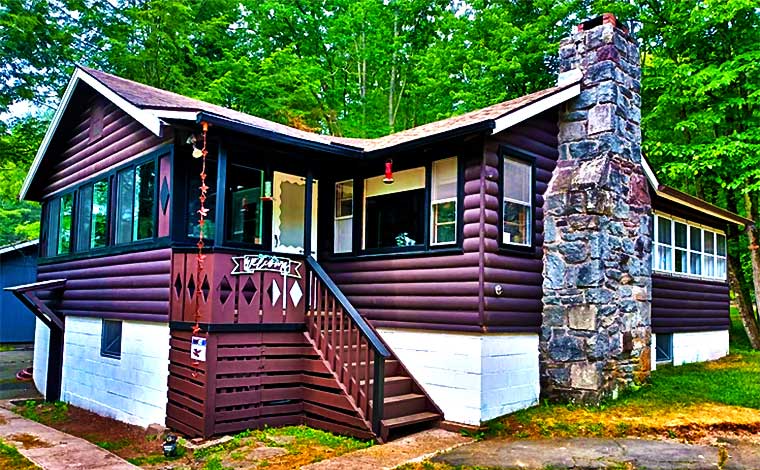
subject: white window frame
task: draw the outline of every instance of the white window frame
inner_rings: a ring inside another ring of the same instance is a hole
[[[652,267],[654,272],[697,279],[726,281],[727,277],[727,238],[725,232],[714,228],[690,222],[681,218],[660,212],[655,212],[654,221],[654,249],[652,255]],[[675,271],[675,254],[676,250],[675,239],[675,221],[687,225],[687,273]],[[660,269],[658,261],[658,248],[661,246],[670,248],[670,269]],[[669,221],[671,228],[671,239],[668,244],[660,241],[658,226],[661,219]],[[701,274],[691,274],[691,253],[701,255]],[[693,250],[691,244],[691,230],[699,230],[701,243],[700,250]],[[711,255],[705,251],[704,236],[712,234],[714,251]],[[718,256],[718,235],[723,236],[726,241],[726,255]],[[711,256],[713,260],[713,275],[707,276],[707,256]],[[724,261],[725,271],[720,274],[717,269],[719,259]]]
[[[440,199],[432,199],[432,192],[436,185],[435,176],[435,171],[434,167],[436,163],[447,159],[433,161],[431,165],[431,180],[430,225],[430,246],[453,245],[457,243],[458,235],[458,195],[453,197]],[[436,216],[435,206],[441,204],[449,203],[454,202],[454,221],[450,222],[438,223]],[[437,226],[454,225],[454,239],[451,241],[437,242]],[[450,158],[455,160],[455,181],[457,194],[459,185],[458,164],[458,157],[455,156]]]
[[[335,184],[335,196],[333,216],[334,216],[333,231],[333,253],[349,253],[353,252],[353,221],[355,210],[355,197],[354,189],[355,184],[353,179],[346,179],[348,180],[337,181]],[[337,221],[352,219],[352,224],[350,246],[349,250],[339,251],[336,249],[337,237]],[[340,201],[337,198],[337,189],[341,184],[351,183],[352,187],[351,210],[351,214],[346,216],[338,216],[338,209]]]

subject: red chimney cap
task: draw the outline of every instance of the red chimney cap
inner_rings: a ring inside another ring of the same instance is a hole
[[[627,28],[620,24],[614,14],[610,13],[605,13],[601,15],[601,16],[587,20],[581,23],[577,27],[577,31],[587,31],[601,25],[606,24],[610,24],[622,30],[627,33]]]

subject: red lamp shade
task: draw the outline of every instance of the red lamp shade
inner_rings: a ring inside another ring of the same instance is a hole
[[[392,160],[387,160],[385,163],[385,176],[383,180],[384,184],[392,184],[394,181],[392,171]]]

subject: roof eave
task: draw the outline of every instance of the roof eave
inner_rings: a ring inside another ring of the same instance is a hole
[[[284,134],[262,128],[220,116],[209,112],[202,111],[197,113],[196,122],[205,122],[218,127],[252,136],[261,138],[275,142],[328,153],[341,156],[355,158],[360,158],[362,154],[361,150],[347,146],[338,144],[327,144]]]
[[[48,127],[24,181],[19,196],[20,200],[25,200],[44,157],[47,152],[64,114],[73,96],[75,90],[80,81],[87,84],[143,125],[155,135],[160,137],[162,124],[160,119],[153,113],[139,108],[122,97],[82,69],[77,67],[66,88],[59,105]]]
[[[581,90],[581,86],[579,82],[575,82],[548,95],[495,119],[492,134],[497,134],[522,122],[580,95]]]

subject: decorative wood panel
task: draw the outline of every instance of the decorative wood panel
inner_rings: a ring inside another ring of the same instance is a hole
[[[696,331],[727,330],[730,326],[729,312],[730,308],[729,285],[725,282],[710,281],[657,274],[652,275],[652,333],[666,333]]]
[[[38,281],[67,278],[66,286],[55,307],[62,315],[68,315],[145,320],[146,321],[168,321],[170,298],[171,249],[159,249],[120,255],[105,256],[58,263],[45,264],[38,267]]]
[[[220,324],[303,323],[306,302],[305,269],[302,262],[297,269],[298,276],[283,276],[279,273],[262,271],[251,274],[231,274],[234,265],[231,254],[219,253],[206,254],[204,269],[199,280],[197,270],[197,254],[174,253],[172,260],[172,292],[171,321],[195,322],[196,308],[200,311],[199,322]],[[200,285],[200,294],[196,293]]]
[[[282,333],[260,332],[212,333],[208,335],[207,362],[194,367],[189,355],[189,332],[173,331],[170,357],[169,402],[167,409],[167,425],[190,436],[208,436],[232,433],[269,426],[295,425],[308,423],[320,428],[364,438],[374,438],[367,422],[360,417],[357,410],[303,332]],[[213,373],[207,372],[205,368],[213,368]]]

